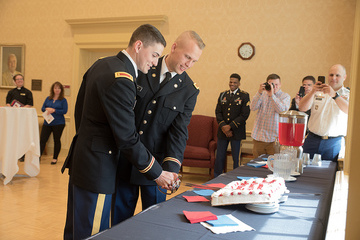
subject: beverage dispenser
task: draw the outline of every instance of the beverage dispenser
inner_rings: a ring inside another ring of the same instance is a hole
[[[301,159],[302,153],[302,146],[305,139],[305,135],[307,127],[307,121],[308,115],[302,112],[291,110],[289,111],[284,111],[279,114],[279,136],[280,150],[283,150],[287,148],[295,148],[297,151],[297,157]]]

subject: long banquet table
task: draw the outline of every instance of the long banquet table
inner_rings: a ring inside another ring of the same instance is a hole
[[[18,163],[18,159],[22,157],[25,153],[24,170],[26,174],[32,177],[38,175],[40,171],[39,156],[40,158],[39,133],[39,127],[37,114],[35,108],[0,107],[0,176],[3,175],[4,179],[4,185],[10,182],[19,170]]]
[[[133,240],[140,239],[182,239],[187,240],[198,239],[207,240],[218,239],[277,240],[282,239],[287,240],[312,239],[316,240],[325,239],[327,225],[331,202],[336,170],[336,163],[327,161],[323,161],[322,167],[308,166],[304,169],[304,173],[294,182],[286,182],[286,185],[290,192],[297,194],[289,194],[288,200],[284,203],[280,204],[280,208],[278,212],[271,214],[260,214],[247,210],[244,205],[237,205],[217,207],[211,207],[211,202],[189,203],[181,196],[186,195],[197,195],[191,191],[185,192],[165,202],[155,205],[133,217],[107,230],[89,238],[90,239],[129,239]],[[216,215],[231,214],[243,222],[253,227],[256,231],[240,232],[236,232],[224,234],[215,234],[198,223],[196,224],[190,224],[183,214],[183,210],[192,211],[210,211]],[[232,181],[237,180],[237,176],[248,176],[265,177],[272,172],[268,169],[243,166],[232,171],[222,175],[206,183],[222,183],[226,184]]]

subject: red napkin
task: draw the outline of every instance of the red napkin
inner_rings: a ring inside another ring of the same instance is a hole
[[[202,196],[182,196],[189,202],[207,202],[210,201],[206,198]]]
[[[211,187],[215,187],[224,188],[226,185],[222,183],[213,183],[211,184],[207,184],[207,186]]]
[[[191,224],[205,221],[212,220],[217,220],[217,216],[215,215],[209,211],[204,211],[200,212],[196,211],[183,211],[183,212],[185,216],[190,222]]]

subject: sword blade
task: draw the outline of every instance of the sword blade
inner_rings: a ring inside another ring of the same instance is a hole
[[[217,187],[213,187],[204,185],[189,183],[185,183],[185,187],[186,186],[202,189],[205,189],[217,191],[221,189],[222,188]]]

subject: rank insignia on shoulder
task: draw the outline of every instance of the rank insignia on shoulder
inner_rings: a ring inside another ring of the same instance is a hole
[[[133,78],[131,74],[124,72],[115,72],[115,78],[119,78],[121,77],[128,78],[129,80],[133,81]]]
[[[193,84],[196,89],[200,89],[199,88],[195,82],[194,84]]]

